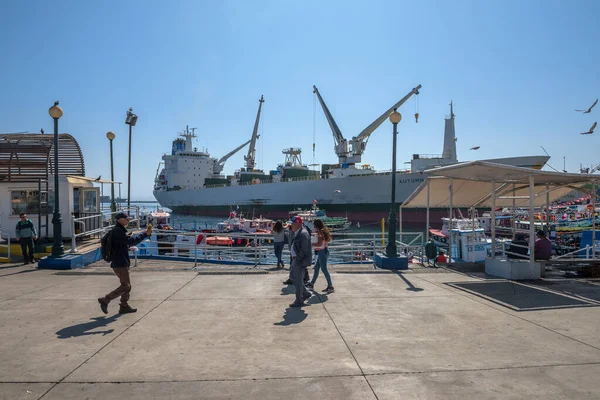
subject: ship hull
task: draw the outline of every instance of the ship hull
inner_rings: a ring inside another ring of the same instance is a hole
[[[300,180],[281,182],[249,184],[186,190],[155,190],[154,195],[161,206],[170,208],[174,213],[188,215],[209,215],[220,216],[227,215],[230,210],[238,208],[247,215],[262,215],[269,218],[285,218],[291,210],[312,205],[314,201],[331,216],[346,216],[353,222],[375,222],[387,217],[390,210],[391,188],[391,172],[340,178]],[[396,175],[396,200],[399,205],[426,179],[426,173],[398,173]],[[504,164],[536,168],[542,168],[548,157],[537,156],[488,160]],[[402,223],[423,223],[426,219],[426,211],[422,209],[403,210]],[[431,210],[430,221],[435,223],[443,216],[447,216],[448,210]]]

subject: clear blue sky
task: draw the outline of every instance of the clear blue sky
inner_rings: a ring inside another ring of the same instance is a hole
[[[423,84],[419,103],[420,123],[414,124],[414,103],[410,101],[400,110],[405,117],[399,127],[398,165],[409,160],[412,153],[441,153],[444,121],[450,99],[455,102],[458,159],[463,160],[511,156],[544,154],[541,145],[551,154],[550,165],[562,170],[564,156],[569,172],[578,172],[580,164],[600,164],[600,127],[595,135],[579,135],[600,118],[600,105],[590,114],[575,114],[574,108],[587,108],[600,94],[600,23],[600,1],[368,1],[360,2],[337,1],[38,1],[4,1],[0,15],[0,132],[53,130],[47,110],[57,99],[65,111],[59,129],[75,136],[85,153],[87,176],[109,178],[109,148],[105,133],[115,131],[116,180],[127,181],[127,128],[123,119],[129,106],[140,116],[133,138],[132,199],[152,199],[153,181],[162,153],[170,151],[171,142],[186,124],[198,128],[198,147],[205,147],[218,158],[250,138],[260,95],[266,96],[257,157],[259,167],[270,170],[283,161],[281,149],[292,146],[304,149],[304,163],[312,163],[314,83],[318,87],[346,138],[355,135],[417,84]],[[387,122],[371,136],[363,161],[380,169],[391,169],[391,125]],[[333,138],[318,104],[316,111],[316,163],[334,163]],[[224,171],[229,174],[243,165],[243,151],[228,160]],[[477,152],[468,150],[474,145],[482,146]]]

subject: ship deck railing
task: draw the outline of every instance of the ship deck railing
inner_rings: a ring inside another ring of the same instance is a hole
[[[255,265],[268,265],[277,263],[274,253],[273,240],[273,234],[259,234],[238,232],[228,233],[213,233],[166,230],[155,230],[153,236],[140,244],[132,253],[136,264],[138,255],[147,258],[159,256],[175,257],[189,261],[193,261],[195,267],[200,263],[230,263]],[[370,232],[368,233],[334,233],[332,242],[328,245],[329,251],[328,264],[374,264],[373,258],[376,253],[384,253],[387,242],[387,233]],[[424,242],[424,234],[420,232],[403,232],[398,234],[399,240],[395,240],[399,254],[410,254],[422,258]],[[198,237],[202,235],[204,239],[212,237],[227,237],[233,240],[242,239],[258,245],[237,246],[217,245],[207,244],[205,240],[198,244]],[[287,265],[290,258],[289,247],[286,243],[283,253],[283,258]],[[182,240],[177,243],[177,236]],[[167,254],[159,254],[160,250]],[[313,256],[313,262],[317,260]]]

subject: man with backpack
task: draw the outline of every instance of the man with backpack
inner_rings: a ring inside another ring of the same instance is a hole
[[[15,231],[16,231],[16,238],[19,239],[24,259],[24,264],[35,263],[36,261],[34,257],[34,241],[37,240],[37,235],[35,227],[32,221],[28,219],[25,213],[20,213],[20,219],[17,223]]]
[[[127,303],[130,297],[131,285],[129,271],[130,263],[129,250],[129,246],[134,246],[152,234],[152,227],[148,226],[145,232],[135,235],[128,235],[126,227],[129,223],[131,217],[121,211],[115,215],[116,224],[102,239],[102,253],[105,260],[111,262],[111,267],[118,278],[120,282],[120,286],[116,289],[105,296],[98,299],[102,312],[107,314],[110,301],[120,296],[120,305],[119,314],[132,313],[138,311]]]

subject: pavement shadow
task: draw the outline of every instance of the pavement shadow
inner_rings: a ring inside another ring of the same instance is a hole
[[[419,292],[424,290],[423,288],[419,288],[414,286],[402,273],[398,272],[396,274],[408,285],[408,289],[407,287],[406,290],[415,292]]]
[[[328,295],[326,294],[322,294],[314,292],[312,297],[309,299],[308,299],[307,303],[311,304],[318,303],[323,303],[328,301]]]
[[[287,307],[283,315],[283,320],[279,322],[274,323],[273,325],[280,326],[288,326],[300,323],[306,319],[308,315],[306,313],[302,308],[298,307]]]
[[[116,314],[110,317],[95,317],[91,319],[91,322],[82,323],[66,327],[56,332],[58,339],[66,339],[83,336],[100,334],[105,335],[114,332],[114,329],[109,329],[97,331],[93,331],[94,329],[106,327],[111,323],[121,316],[121,314]]]
[[[295,294],[295,285],[284,285],[281,289],[281,295],[288,295]]]
[[[446,283],[445,285],[464,291],[481,298],[516,311],[534,311],[554,309],[574,308],[583,307],[598,307],[600,303],[594,300],[592,296],[595,290],[588,287],[582,287],[580,293],[574,293],[572,287],[568,290],[559,291],[554,288],[544,287],[537,287],[534,285],[509,281],[481,281],[477,282],[464,282]]]
[[[24,270],[16,272],[4,274],[0,275],[0,278],[16,275],[21,274],[29,273],[38,271],[38,269],[31,269],[29,270]]]

